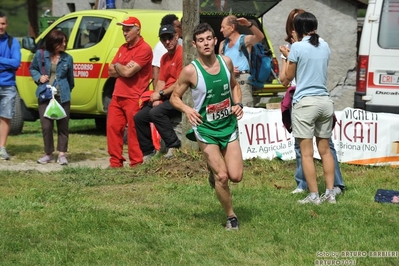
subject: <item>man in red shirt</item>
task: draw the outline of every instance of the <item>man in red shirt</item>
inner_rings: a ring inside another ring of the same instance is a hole
[[[162,25],[159,31],[159,37],[167,52],[162,57],[160,63],[160,71],[158,81],[154,91],[151,95],[150,99],[138,113],[134,117],[136,128],[141,150],[144,156],[143,158],[144,162],[150,159],[156,152],[152,141],[151,134],[150,121],[154,124],[165,144],[168,149],[168,153],[163,158],[173,158],[175,149],[180,147],[181,143],[174,130],[170,118],[181,115],[180,111],[176,110],[170,103],[169,99],[173,91],[173,85],[179,76],[182,69],[182,61],[183,51],[182,47],[178,42],[179,36],[172,25]]]
[[[116,78],[112,99],[108,108],[107,125],[107,134],[108,152],[110,156],[110,167],[113,168],[123,167],[123,163],[126,159],[123,156],[123,136],[126,125],[128,124],[128,154],[131,168],[143,162],[143,158],[137,137],[133,117],[139,110],[139,101],[140,97],[147,88],[152,75],[152,49],[144,40],[140,35],[141,27],[140,21],[134,17],[130,17],[122,22],[116,23],[122,26],[122,30],[126,41],[119,49],[109,67],[109,75]]]

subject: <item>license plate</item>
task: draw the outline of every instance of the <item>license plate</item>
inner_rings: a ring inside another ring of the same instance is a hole
[[[399,75],[385,75],[381,74],[380,77],[380,84],[399,84]]]

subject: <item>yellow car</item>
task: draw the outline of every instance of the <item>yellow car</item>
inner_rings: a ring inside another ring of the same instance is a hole
[[[74,59],[74,67],[75,87],[72,91],[71,100],[71,118],[96,118],[96,124],[100,127],[104,127],[107,110],[114,88],[115,79],[108,76],[108,67],[119,47],[125,42],[121,28],[117,23],[130,16],[138,17],[141,21],[143,38],[153,47],[158,41],[159,24],[163,16],[172,12],[164,10],[160,11],[148,10],[127,10],[110,9],[106,10],[89,10],[73,12],[60,18],[53,23],[35,40],[26,36],[22,40],[22,59],[21,65],[17,72],[16,82],[22,105],[22,115],[24,121],[35,121],[38,117],[38,101],[35,95],[36,85],[30,75],[29,68],[35,51],[41,47],[50,31],[54,29],[60,29],[69,37],[66,50]],[[180,11],[175,13],[182,15]]]
[[[116,24],[130,16],[136,16],[141,22],[142,27],[141,34],[153,48],[158,41],[158,31],[162,17],[168,14],[175,14],[181,19],[182,11],[158,10],[147,10],[107,9],[105,10],[87,10],[70,13],[58,19],[53,23],[35,40],[30,37],[23,37],[22,42],[22,62],[17,74],[16,82],[21,101],[17,101],[16,110],[11,129],[11,134],[18,134],[22,131],[23,121],[34,121],[38,119],[38,101],[35,95],[36,85],[30,76],[29,67],[36,50],[43,45],[47,35],[54,29],[60,29],[65,32],[68,37],[66,52],[74,58],[74,67],[75,87],[72,92],[71,99],[71,118],[95,118],[98,129],[105,126],[107,110],[114,88],[115,79],[108,76],[108,66],[118,49],[125,41],[120,27]],[[221,22],[226,13],[201,12],[201,22],[207,22],[213,27],[218,38],[223,38],[220,32]],[[286,90],[272,75],[270,80],[263,90],[254,92],[254,95],[264,93],[270,94]],[[261,22],[256,14],[238,14],[238,16],[245,16],[261,29]],[[274,70],[278,76],[278,65],[271,45],[267,38],[264,42],[274,58]]]

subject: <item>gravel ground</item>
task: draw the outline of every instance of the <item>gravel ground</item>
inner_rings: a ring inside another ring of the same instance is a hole
[[[39,164],[35,161],[15,162],[11,159],[6,161],[4,160],[0,160],[0,170],[9,171],[27,171],[36,170],[42,172],[60,171],[64,167],[81,167],[100,168],[105,169],[109,164],[109,159],[108,157],[102,158],[94,160],[88,160],[76,162],[71,162],[66,166],[62,166],[57,163]]]

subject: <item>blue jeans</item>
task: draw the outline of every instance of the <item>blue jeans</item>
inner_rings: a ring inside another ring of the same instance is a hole
[[[297,188],[307,190],[308,188],[306,180],[303,171],[302,166],[301,153],[299,145],[296,139],[295,140],[295,150],[297,166],[295,174],[295,179],[297,184]],[[336,153],[332,139],[330,137],[329,141],[330,149],[333,157],[334,163],[334,187],[340,187],[342,191],[345,187],[342,177]]]
[[[16,87],[14,86],[0,86],[0,117],[2,117],[8,119],[12,119],[14,112],[15,100],[17,93]]]

